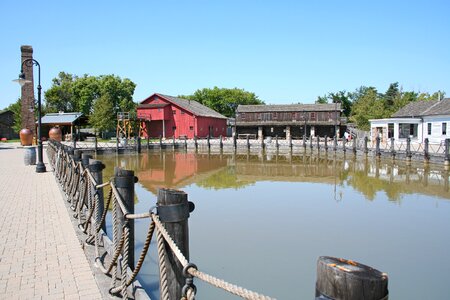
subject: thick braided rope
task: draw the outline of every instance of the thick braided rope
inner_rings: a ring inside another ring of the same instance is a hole
[[[142,252],[141,250],[140,256],[137,262],[132,274],[128,280],[127,282],[127,286],[128,286],[134,281],[142,266],[149,248],[153,234],[155,229],[155,225],[153,221],[151,221],[143,247]]]
[[[168,284],[167,279],[167,272],[165,264],[164,238],[163,237],[160,231],[161,230],[157,230],[157,246],[159,262],[160,278],[160,293],[162,300],[169,300]],[[151,222],[154,223],[154,221]]]
[[[197,270],[191,267],[187,270],[189,274],[202,280],[212,285],[225,290],[233,294],[241,297],[247,299],[258,299],[265,300],[274,299],[269,297],[252,291],[238,286],[212,276]],[[184,267],[189,263],[168,233],[156,214],[151,214],[151,216],[154,221],[157,228],[161,233],[171,249],[182,265]]]

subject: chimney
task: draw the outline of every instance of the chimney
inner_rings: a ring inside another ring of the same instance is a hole
[[[30,129],[33,133],[34,137],[36,133],[35,130],[34,103],[34,91],[33,68],[33,64],[31,61],[23,64],[23,71],[25,75],[25,79],[31,81],[31,83],[27,83],[22,86],[21,91],[21,117],[22,115],[21,127]],[[33,51],[32,46],[22,45],[21,48],[21,64],[24,60],[33,58]]]

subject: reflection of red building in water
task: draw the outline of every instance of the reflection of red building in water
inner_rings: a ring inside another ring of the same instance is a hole
[[[188,100],[160,94],[154,94],[141,102],[137,109],[137,115],[141,120],[145,120],[145,125],[146,137],[180,137],[194,138],[194,136],[201,137],[217,137],[226,135],[226,117],[211,109],[193,100]]]
[[[226,167],[228,160],[214,160],[205,155],[190,153],[172,152],[163,152],[159,153],[150,153],[141,157],[139,169],[135,171],[140,183],[147,189],[156,194],[157,189],[162,187],[179,189],[198,181],[202,178],[206,178]]]

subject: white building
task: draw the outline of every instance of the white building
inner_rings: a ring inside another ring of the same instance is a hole
[[[412,141],[421,142],[428,138],[430,143],[437,144],[450,137],[450,98],[446,98],[439,101],[424,101],[412,102],[402,108],[394,114],[392,118],[382,119],[375,119],[369,120],[371,124],[371,138],[373,142],[378,135],[383,143],[393,138],[397,141],[410,137]]]

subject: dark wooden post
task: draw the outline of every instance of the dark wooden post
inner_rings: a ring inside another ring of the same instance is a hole
[[[187,151],[187,136],[185,136],[184,139],[184,147]]]
[[[354,154],[356,155],[357,153],[357,137],[355,137],[353,138],[353,142],[352,149]]]
[[[211,149],[210,136],[209,134],[207,137],[207,145],[209,151]]]
[[[175,135],[174,133],[172,141],[173,143],[172,147],[173,145],[173,149],[175,149],[176,145],[175,147]]]
[[[342,259],[331,257],[323,256],[318,259],[317,265],[316,299],[334,299],[357,300],[363,299],[366,300],[376,300],[385,299],[388,295],[388,278],[386,274],[368,266],[349,260]]]
[[[98,185],[102,184],[103,182],[103,178],[102,171],[105,167],[105,166],[102,162],[98,160],[90,159],[89,162],[89,169],[95,180]],[[98,205],[96,212],[96,215],[94,216],[97,226],[100,222],[102,214],[105,208],[104,207],[104,196],[103,189],[99,189],[97,193],[99,198]],[[104,223],[101,228],[106,232],[106,227]]]
[[[249,135],[247,135],[246,139],[247,145],[247,149],[250,149]]]
[[[278,151],[279,148],[278,135],[276,135],[276,148]]]
[[[328,152],[328,137],[326,134],[325,136],[324,139],[325,137],[324,143],[325,143],[324,147],[326,152]]]
[[[163,147],[162,138],[161,134],[159,137],[159,141],[160,149],[164,148]]]
[[[128,212],[128,213],[134,214],[134,185],[137,181],[137,177],[134,176],[134,171],[130,170],[125,170],[115,166],[114,173],[114,183],[120,196],[121,196],[124,205]],[[128,265],[131,269],[134,269],[134,220],[125,220],[124,215],[119,205],[116,205],[115,208],[116,211],[114,212],[120,221],[119,227],[117,231],[117,236],[113,236],[113,240],[115,245],[117,245],[119,241],[122,234],[122,227],[127,221],[129,228],[129,235],[130,239],[129,242]]]
[[[333,146],[335,153],[337,150],[337,145],[338,147],[337,142],[337,135],[335,135],[334,138],[334,148]]]
[[[120,136],[116,135],[116,153],[120,152],[119,151],[119,137]]]
[[[289,148],[292,149],[293,146],[292,141],[292,137],[293,136],[289,135],[288,144],[289,144]]]
[[[141,138],[138,136],[136,140],[137,142],[137,153],[141,153]]]
[[[77,135],[73,134],[72,135],[73,148],[76,149],[76,136]]]
[[[310,136],[309,143],[311,151],[313,148],[313,136]]]
[[[450,164],[450,139],[445,139],[445,154],[444,152],[445,158],[445,165],[447,168]]]
[[[198,150],[198,144],[197,137],[195,134],[194,138],[194,142],[195,150]]]
[[[237,147],[237,140],[236,133],[233,137],[233,142],[234,148],[236,151]]]
[[[343,141],[343,151],[345,154],[346,150],[347,138],[346,140],[345,136],[342,141]]]
[[[424,163],[428,163],[429,161],[430,156],[429,155],[429,139],[427,138],[425,138],[424,143]]]
[[[303,137],[303,146],[306,151],[306,134],[304,134]]]
[[[95,136],[94,139],[94,148],[96,155],[98,150],[97,136]]]
[[[75,163],[79,163],[77,162],[81,161],[82,153],[82,151],[77,149],[75,150],[74,151],[74,156],[73,156]]]
[[[317,136],[317,142],[316,140],[317,148],[317,152],[321,151],[320,150],[320,138],[321,137]]]
[[[407,164],[411,162],[412,153],[411,152],[411,140],[409,136],[406,141],[407,141],[406,150],[406,152]]]
[[[223,148],[223,144],[222,135],[220,135],[219,139],[220,138],[219,144],[221,151]]]
[[[149,144],[150,142],[149,141],[150,139],[148,135],[146,139],[147,141],[146,145],[147,143],[147,151],[149,148]]]
[[[368,154],[369,150],[368,152],[368,138],[366,135],[364,138],[364,153],[367,154]]]
[[[157,199],[157,211],[160,219],[168,233],[188,261],[189,259],[189,235],[188,222],[189,214],[193,209],[193,205],[188,200],[188,195],[182,191],[170,189],[159,189]],[[169,299],[180,299],[181,297],[182,288],[185,283],[185,278],[182,271],[184,269],[169,247],[166,242],[164,249],[166,258],[165,263],[168,281]]]
[[[84,168],[87,168],[89,164],[89,159],[92,159],[92,155],[82,153],[84,154],[81,155],[81,159],[82,165]]]
[[[380,142],[380,137],[377,137],[376,140],[376,154],[377,158],[380,158],[381,157]]]
[[[395,139],[393,138],[391,138],[391,149],[390,149],[391,151],[392,159],[395,159],[396,155],[395,146]]]

